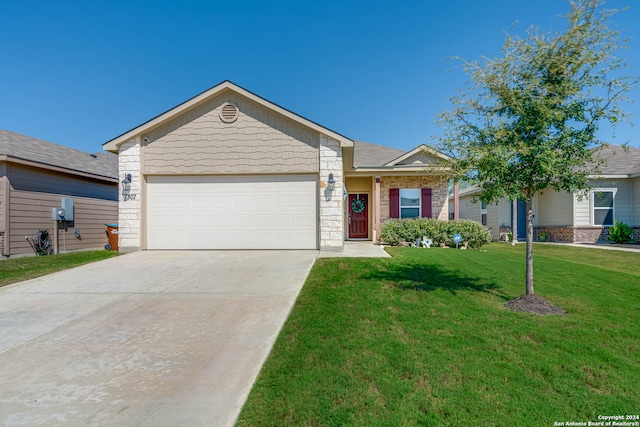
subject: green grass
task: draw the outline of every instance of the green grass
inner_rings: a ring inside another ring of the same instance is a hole
[[[534,249],[535,292],[568,311],[566,315],[544,317],[508,311],[503,303],[524,293],[524,245],[491,244],[483,250],[392,248],[392,259],[319,259],[313,268],[293,310],[257,380],[239,419],[238,426],[270,426],[293,425],[310,426],[515,425],[553,425],[554,421],[597,421],[597,415],[640,413],[640,254],[556,246],[536,245]]]
[[[116,256],[118,252],[99,250],[97,251],[83,251],[56,255],[46,256],[13,258],[0,260],[0,287],[10,284],[38,277],[84,264]]]

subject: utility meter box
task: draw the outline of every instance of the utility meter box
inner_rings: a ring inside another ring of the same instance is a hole
[[[52,219],[55,220],[60,221],[64,221],[65,219],[65,210],[61,208],[52,208]]]
[[[59,221],[74,221],[74,215],[73,198],[64,198],[64,196],[61,200],[61,208],[52,208],[52,219]]]
[[[61,201],[61,207],[64,211],[64,221],[73,221],[74,219],[74,211],[73,198],[69,198],[63,197]]]

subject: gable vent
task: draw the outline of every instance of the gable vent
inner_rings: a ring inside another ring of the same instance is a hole
[[[222,106],[219,112],[219,116],[222,121],[226,123],[232,123],[237,119],[239,114],[239,110],[236,104],[231,102],[225,102]]]

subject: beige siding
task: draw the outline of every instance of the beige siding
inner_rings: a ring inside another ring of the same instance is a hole
[[[240,95],[228,92],[191,110],[164,126],[143,136],[144,145],[142,154],[144,174],[206,174],[317,173],[319,169],[319,133],[267,109]],[[224,123],[218,115],[223,103],[229,101],[236,103],[240,111],[237,120],[232,123]]]
[[[538,226],[569,226],[573,225],[573,199],[572,195],[565,191],[558,192],[548,189],[544,193],[537,196],[537,212],[536,217]]]
[[[74,205],[74,218],[73,227],[59,231],[60,240],[59,247],[60,252],[83,249],[96,248],[103,248],[108,241],[105,224],[117,222],[118,215],[117,201],[111,201],[78,197],[73,197]],[[40,229],[46,229],[51,233],[53,229],[53,222],[51,218],[51,208],[60,206],[62,194],[54,194],[18,191],[11,191],[11,199],[10,210],[11,225],[10,246],[11,254],[32,253],[32,250],[24,236],[33,236]],[[75,228],[80,231],[81,239],[77,239],[74,234]]]
[[[8,242],[10,254],[34,253],[24,236],[33,236],[41,228],[53,232],[53,223],[51,216],[52,208],[61,206],[61,197],[71,197],[74,202],[74,221],[67,230],[60,230],[60,252],[65,251],[94,248],[102,248],[108,242],[104,223],[114,223],[118,221],[117,185],[104,182],[20,165],[11,164],[6,168],[10,183],[10,188],[6,189],[9,197],[8,217],[5,221],[10,233]],[[81,239],[77,239],[74,234],[75,229],[79,229]]]

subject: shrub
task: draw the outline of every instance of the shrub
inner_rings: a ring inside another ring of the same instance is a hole
[[[616,243],[627,243],[631,242],[633,234],[633,230],[630,226],[625,223],[615,220],[614,225],[609,228],[609,236],[612,241]]]
[[[454,246],[453,237],[456,233],[461,235],[470,248],[478,248],[491,241],[491,235],[487,228],[475,221],[462,219],[451,221],[442,221],[434,219],[420,218],[415,219],[388,219],[383,223],[380,238],[381,242],[390,245],[398,245],[404,242],[413,242],[417,239],[426,236],[432,240],[435,245],[443,243],[449,246]]]

